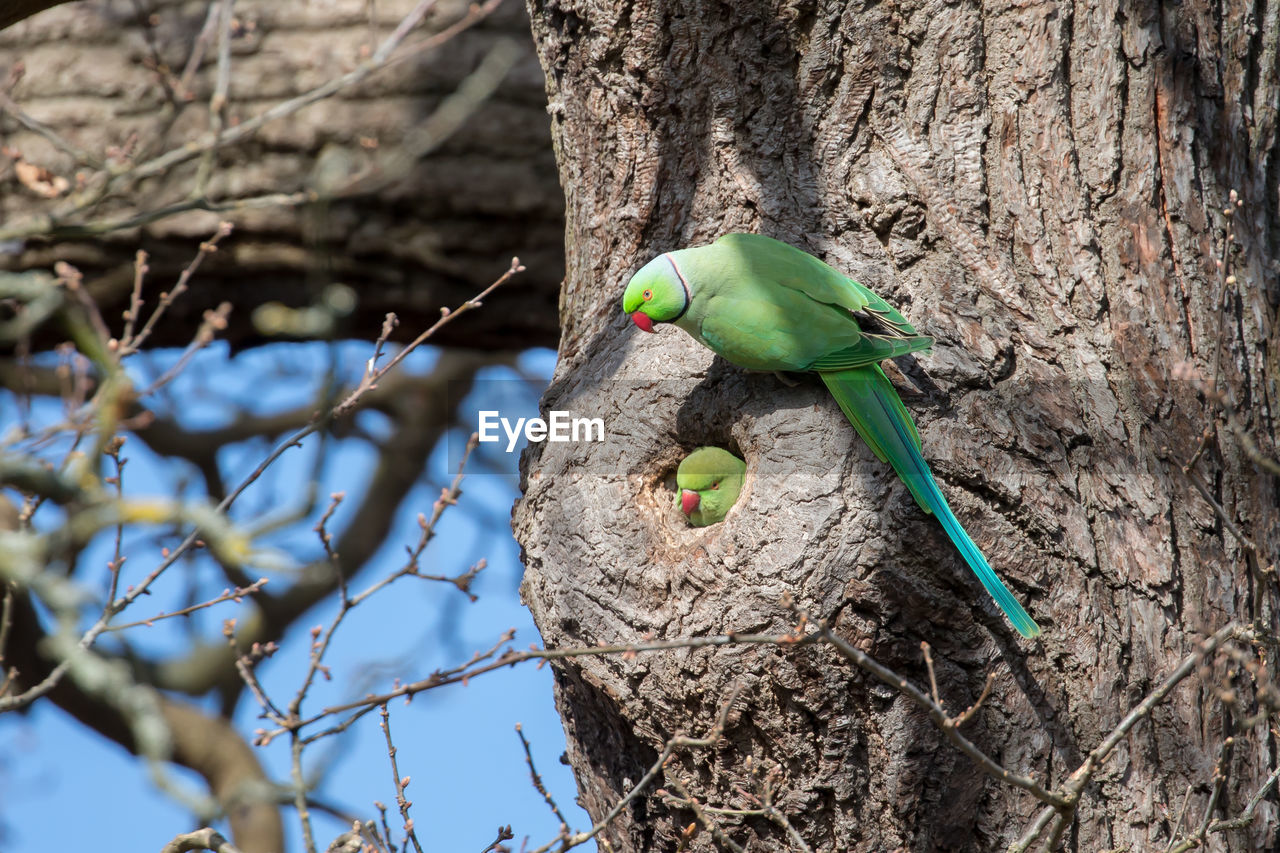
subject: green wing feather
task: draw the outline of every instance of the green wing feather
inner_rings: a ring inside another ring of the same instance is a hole
[[[878,365],[847,370],[821,373],[821,377],[847,417],[878,458],[890,464],[921,507],[938,518],[952,541],[985,588],[1023,637],[1035,637],[1042,631],[988,564],[985,558],[958,521],[938,487],[921,453],[918,433],[897,392]]]
[[[899,312],[871,290],[808,253],[780,241],[758,234],[735,233],[722,236],[711,245],[735,254],[743,267],[759,280],[769,281],[803,293],[816,302],[843,307],[852,312],[865,311],[873,316],[895,336],[915,336],[917,331]]]
[[[861,340],[856,345],[824,354],[809,365],[809,369],[819,371],[846,370],[879,363],[884,360],[894,358],[914,352],[929,351],[934,339],[928,336],[892,337],[864,333]]]

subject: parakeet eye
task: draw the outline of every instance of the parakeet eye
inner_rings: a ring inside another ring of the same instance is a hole
[[[712,485],[711,489],[714,490],[718,490],[720,486],[720,482],[718,481]]]
[[[653,293],[651,289],[647,289],[643,291],[643,300],[648,301],[652,299]]]

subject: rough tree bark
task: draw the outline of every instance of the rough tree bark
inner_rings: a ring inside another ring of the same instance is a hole
[[[1277,482],[1249,457],[1241,436],[1275,457],[1279,240],[1277,126],[1279,3],[1099,1],[1004,4],[907,0],[899,3],[529,0],[568,208],[560,364],[544,406],[607,418],[608,442],[532,445],[514,523],[528,563],[523,591],[549,646],[789,628],[784,591],[818,618],[838,612],[838,633],[922,685],[921,640],[932,644],[942,698],[956,711],[976,700],[988,670],[998,675],[993,694],[965,731],[1007,767],[1058,783],[1204,635],[1236,619],[1275,631],[1275,576],[1262,571],[1280,548]],[[746,687],[719,747],[681,754],[669,768],[700,802],[747,808],[745,758],[784,769],[778,804],[814,850],[991,850],[1018,837],[1041,804],[984,775],[908,702],[819,649],[729,648],[571,661],[557,667],[557,694],[585,807],[598,819],[635,783],[673,733],[704,734],[735,683]],[[737,230],[759,231],[802,246],[875,287],[938,343],[932,356],[901,362],[894,376],[921,428],[925,453],[967,529],[1046,631],[1041,642],[1022,642],[995,609],[941,532],[855,435],[818,382],[787,385],[728,366],[672,327],[641,336],[619,311],[625,279],[653,254]],[[1076,850],[1165,849],[1189,789],[1189,824],[1205,809],[1222,740],[1244,714],[1207,686],[1183,686],[1129,737],[1088,791],[1067,840]],[[725,524],[693,531],[671,506],[670,475],[685,451],[708,442],[740,448],[749,463],[747,491]],[[642,796],[606,832],[615,850],[669,849],[693,814]],[[1256,729],[1227,753],[1227,779],[1212,816],[1236,814],[1277,762],[1275,742]],[[1215,416],[1202,393],[1216,375],[1239,423],[1216,429],[1193,470],[1224,510],[1221,518],[1181,473]],[[1273,790],[1250,829],[1212,838],[1221,850],[1273,849],[1277,814]],[[759,818],[725,822],[725,832],[751,850],[785,849],[783,830]],[[1229,283],[1214,265],[1230,189],[1239,190]],[[1255,555],[1227,532],[1228,523],[1258,546]],[[717,847],[705,832],[693,847]]]
[[[23,239],[4,239],[3,233],[64,207],[79,178],[95,171],[23,124],[0,102],[0,270],[47,269],[62,259],[79,266],[107,318],[116,322],[128,304],[136,249],[149,251],[153,293],[168,287],[222,218],[235,222],[236,230],[157,333],[156,345],[185,345],[204,311],[227,299],[236,306],[224,338],[239,347],[268,338],[253,319],[255,307],[275,301],[296,309],[321,302],[324,287],[337,280],[353,287],[356,309],[335,335],[375,334],[388,310],[401,317],[400,335],[411,337],[438,317],[439,307],[458,304],[494,279],[516,253],[529,269],[518,285],[495,294],[486,312],[446,330],[440,342],[493,349],[556,344],[555,293],[564,272],[560,251],[563,204],[547,132],[542,76],[528,40],[528,18],[516,0],[506,0],[486,19],[437,48],[378,72],[360,84],[267,126],[249,141],[220,151],[204,190],[198,190],[199,158],[170,169],[74,218]],[[0,88],[22,110],[82,152],[103,161],[126,154],[138,163],[196,139],[210,129],[219,37],[210,0],[95,0],[52,9],[0,32]],[[237,0],[234,9],[225,126],[232,126],[354,69],[416,4],[413,0],[289,3]],[[98,234],[97,224],[129,218],[201,196],[211,201],[323,189],[367,168],[381,152],[394,152],[503,38],[519,44],[520,56],[495,93],[451,139],[387,188],[317,205],[263,207],[230,213],[194,210],[134,228]],[[17,156],[67,182],[62,198],[44,200],[16,177]],[[426,31],[440,31],[468,13],[465,0],[441,0],[428,17]]]

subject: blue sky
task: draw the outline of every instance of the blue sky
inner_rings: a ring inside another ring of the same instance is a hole
[[[550,669],[522,665],[390,704],[391,724],[418,834],[426,849],[479,851],[494,839],[498,825],[512,824],[516,850],[527,835],[530,848],[553,838],[558,824],[531,783],[514,725],[522,724],[542,778],[575,829],[586,829],[590,820],[575,804],[571,771],[559,761],[565,738],[552,701]],[[509,525],[518,455],[488,444],[471,463],[461,503],[446,512],[422,563],[422,571],[455,576],[482,557],[489,565],[474,584],[475,604],[449,585],[404,577],[348,615],[327,658],[333,677],[312,689],[303,712],[391,687],[396,676],[409,681],[461,663],[495,643],[505,629],[515,628],[517,649],[540,640],[517,594],[522,567]],[[195,827],[189,812],[153,786],[139,762],[46,703],[38,702],[27,715],[0,715],[0,848],[9,853],[63,849],[157,851],[176,834]],[[263,413],[306,403],[332,364],[346,378],[357,376],[372,349],[364,344],[268,346],[230,358],[217,345],[201,355],[163,397],[146,402],[171,409],[191,429],[216,426],[238,405]],[[322,778],[317,795],[350,811],[371,818],[375,799],[387,805],[393,831],[399,826],[391,771],[377,713],[371,713],[342,736],[313,745],[307,770]],[[364,440],[330,441],[321,469],[318,505],[307,519],[282,529],[269,543],[298,561],[314,558],[320,547],[311,526],[334,490],[348,495],[332,530],[357,506],[373,453]],[[417,541],[417,513],[431,514],[431,504],[453,475],[449,449],[466,441],[462,431],[437,447],[382,549],[351,587],[355,593],[402,564],[406,547]],[[479,408],[495,408],[512,418],[537,415],[537,397],[554,367],[554,352],[526,352],[514,368],[488,368],[464,406],[472,423]],[[302,485],[314,472],[321,443],[314,435],[301,448],[290,450],[238,502],[232,516],[252,523],[302,503]],[[227,585],[215,567],[200,561],[175,566],[122,620],[130,621],[215,595]],[[162,657],[188,647],[194,637],[217,641],[223,619],[236,615],[236,604],[226,603],[192,616],[126,632],[127,641],[148,655]],[[309,628],[330,623],[336,608],[331,601],[308,613],[258,674],[279,706],[287,703],[305,673]],[[185,462],[157,458],[135,438],[126,444],[126,490],[133,494],[202,493],[200,479]],[[127,530],[125,583],[154,568],[162,544],[153,530]],[[224,449],[218,461],[227,483],[236,483],[266,455],[269,445],[261,441]],[[80,578],[90,589],[101,590],[110,544],[104,538],[85,551]],[[288,779],[288,741],[282,737],[258,752],[276,779]],[[139,377],[157,376],[177,354],[157,353],[130,364]],[[261,727],[257,705],[246,693],[235,718],[241,732]],[[320,850],[347,826],[319,815],[314,832]],[[0,436],[14,424],[19,412],[14,397],[0,390]],[[33,425],[59,417],[61,406],[52,400],[31,410]],[[437,354],[423,349],[403,365],[412,372],[428,371]],[[291,851],[302,850],[296,815],[284,810]],[[374,436],[388,428],[381,416],[369,413],[358,422]],[[174,779],[196,791],[200,780],[175,768]],[[288,575],[277,572],[271,584],[283,589]]]

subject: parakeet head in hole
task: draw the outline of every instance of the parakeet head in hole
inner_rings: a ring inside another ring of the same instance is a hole
[[[726,450],[716,447],[702,447],[695,450],[680,463],[676,477],[679,493],[676,502],[693,527],[702,527],[722,521],[737,499],[742,489],[746,468],[745,462]]]

